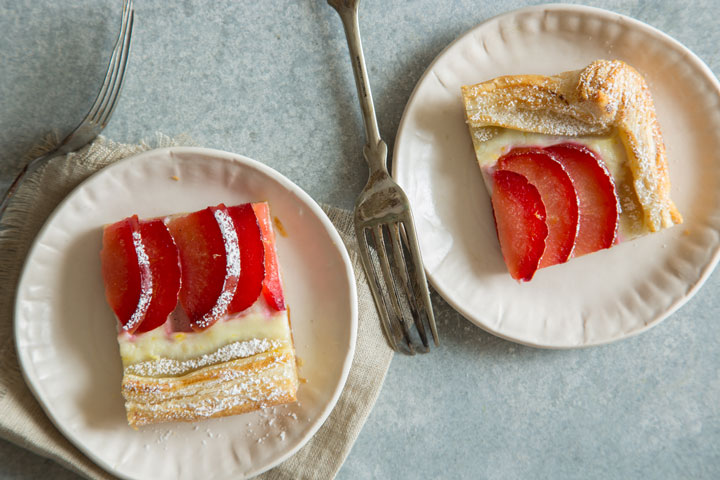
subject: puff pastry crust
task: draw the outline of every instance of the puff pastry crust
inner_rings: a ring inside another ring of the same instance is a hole
[[[249,350],[250,354],[212,363],[196,368],[203,363],[201,357],[183,362],[173,362],[166,359],[159,359],[141,364],[126,366],[122,383],[122,392],[125,399],[128,423],[133,427],[169,421],[194,421],[206,418],[228,416],[244,413],[268,406],[297,401],[296,393],[298,385],[294,352],[291,342],[265,342],[256,354],[258,342],[254,342],[254,348],[248,350],[248,345],[235,351]],[[184,370],[182,374],[169,375],[178,369]]]
[[[653,232],[682,222],[682,217],[670,197],[670,184],[666,153],[650,92],[644,79],[634,68],[619,60],[598,60],[581,70],[566,72],[551,76],[529,75],[505,76],[471,86],[462,86],[467,121],[476,151],[482,143],[493,138],[503,128],[559,136],[607,136],[617,133],[624,146],[636,196],[642,209],[645,230]]]

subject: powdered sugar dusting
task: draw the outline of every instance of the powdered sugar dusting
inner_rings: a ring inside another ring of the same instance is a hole
[[[268,352],[264,357],[254,358],[253,368],[248,369],[239,364],[218,366],[219,370],[205,372],[196,379],[192,378],[178,381],[172,378],[157,379],[157,394],[150,381],[138,383],[126,378],[123,387],[130,423],[137,426],[162,421],[178,420],[187,421],[224,415],[241,413],[296,400],[297,379],[294,357],[291,352],[285,353]]]
[[[200,368],[240,358],[246,358],[281,346],[282,342],[266,339],[250,339],[252,340],[235,342],[220,348],[213,352],[194,359],[186,360],[177,360],[165,358],[143,362],[126,367],[126,372],[133,375],[153,377],[160,376],[172,376],[181,375]]]
[[[150,262],[144,246],[140,232],[135,229],[132,233],[132,239],[140,271],[140,293],[137,306],[129,321],[121,328],[126,331],[133,331],[142,323],[148,310],[153,294],[153,286],[152,271],[150,267]]]
[[[239,242],[234,225],[225,207],[223,206],[213,209],[214,216],[221,231],[224,242],[226,253],[226,274],[223,286],[222,292],[212,309],[196,322],[197,326],[201,328],[206,328],[214,323],[216,319],[225,314],[235,294],[237,284],[241,269],[240,260]]]
[[[293,429],[293,423],[300,421],[292,418],[287,411],[300,406],[299,401],[293,405],[289,404],[267,406],[256,411],[254,415],[249,415],[245,417],[249,421],[244,421],[241,431],[237,431],[233,434],[239,434],[243,432],[249,441],[260,444],[267,442],[284,442],[288,436],[288,431]],[[216,442],[225,437],[219,432],[213,432],[209,427],[204,430],[205,433],[200,441],[202,445],[206,445],[210,442]],[[198,431],[197,424],[192,430]]]
[[[489,82],[463,88],[468,124],[475,128],[496,127],[514,128],[525,131],[567,136],[607,134],[611,129],[611,124],[593,102],[581,101],[568,101],[577,95],[575,91],[578,81],[577,74],[569,72],[555,77],[550,77],[552,81],[538,81],[535,76],[527,76],[501,77]]]

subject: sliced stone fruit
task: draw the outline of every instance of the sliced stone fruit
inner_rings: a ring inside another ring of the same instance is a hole
[[[240,257],[238,239],[233,222],[225,206],[221,204],[216,207],[209,207],[200,211],[172,218],[168,223],[168,228],[178,247],[181,261],[182,283],[179,296],[180,303],[190,319],[190,325],[195,330],[204,330],[213,324],[226,313],[235,293],[240,273]]]
[[[228,314],[241,312],[254,304],[262,292],[265,275],[265,250],[261,228],[252,205],[249,203],[241,205],[228,207],[227,210],[234,224],[240,248],[240,259],[241,269],[235,294],[233,299],[228,308]]]
[[[100,253],[106,298],[121,325],[122,330],[132,333],[144,319],[149,306],[152,293],[151,273],[148,261],[141,261],[141,258],[146,257],[140,239],[138,216],[132,216],[104,228],[103,237],[103,247]]]
[[[263,296],[270,307],[278,311],[281,311],[286,309],[277,255],[275,248],[275,239],[269,207],[268,203],[253,203],[252,207],[257,217],[262,232],[265,255],[265,277],[263,283],[262,292]]]
[[[539,268],[566,262],[572,253],[578,230],[578,198],[572,181],[562,165],[540,147],[513,148],[499,159],[497,165],[499,169],[512,171],[523,175],[531,184],[537,188],[546,211],[546,222],[548,230],[548,236],[546,240],[545,250],[540,261]]]
[[[511,276],[518,281],[530,281],[537,270],[546,245],[546,239],[548,235],[548,229],[546,225],[546,211],[538,189],[529,182],[527,178],[520,174],[509,170],[497,170],[492,175],[493,184],[492,193],[492,203],[499,242],[504,259]]]
[[[175,308],[178,301],[178,296],[181,285],[181,278],[179,252],[165,224],[159,219],[140,221],[140,234],[149,263],[152,276],[152,298],[144,319],[137,329],[137,333],[147,332],[156,328],[165,323],[169,315]]]
[[[573,143],[564,143],[544,148],[565,168],[570,177],[576,190],[579,202],[579,226],[573,256],[576,257],[610,247],[616,242],[620,209],[614,182],[611,175],[604,164],[594,152],[585,146]]]

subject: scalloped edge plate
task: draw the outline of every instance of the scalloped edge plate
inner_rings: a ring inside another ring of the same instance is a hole
[[[471,322],[502,338],[531,346],[551,348],[569,348],[605,344],[645,331],[678,309],[696,292],[717,264],[720,248],[720,85],[710,69],[684,46],[658,30],[622,15],[591,7],[564,5],[543,5],[513,11],[488,20],[459,37],[436,58],[419,81],[406,106],[395,143],[393,175],[408,194],[413,210],[428,279],[445,300]],[[502,75],[525,74],[550,74],[582,68],[598,58],[622,59],[643,73],[652,91],[667,149],[672,183],[672,197],[686,220],[682,225],[552,267],[539,270],[531,282],[519,285],[507,274],[498,245],[489,199],[476,163],[465,121],[459,86],[477,83]]]
[[[116,163],[96,173],[78,187],[59,205],[38,235],[26,261],[18,289],[15,314],[15,337],[19,360],[28,384],[52,421],[64,435],[101,467],[122,478],[147,479],[241,478],[256,475],[280,463],[301,448],[321,426],[339,398],[353,359],[357,329],[357,295],[353,271],[343,241],[323,211],[303,190],[272,169],[240,155],[203,148],[174,147],[149,151]],[[297,403],[237,416],[187,423],[170,423],[134,430],[127,425],[120,387],[122,372],[113,313],[106,304],[99,260],[103,225],[133,214],[150,217],[195,210],[223,202],[229,205],[264,200],[270,203],[272,215],[281,221],[288,236],[277,235],[277,245],[298,358],[303,361],[298,374],[308,382],[300,385]]]

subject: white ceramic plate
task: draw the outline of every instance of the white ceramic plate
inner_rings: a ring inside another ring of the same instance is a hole
[[[421,248],[430,281],[446,300],[473,323],[501,337],[532,346],[563,348],[602,344],[640,333],[662,320],[686,302],[708,276],[718,260],[720,234],[720,84],[706,65],[677,41],[641,22],[607,11],[580,6],[552,5],[522,9],[496,17],[465,33],[440,54],[420,80],[406,107],[396,140],[393,174],[408,194],[413,208]],[[488,80],[497,76],[528,73],[549,74],[578,69],[599,58],[624,60],[639,70],[650,84],[668,153],[672,185],[672,197],[686,220],[683,225],[537,272],[532,282],[520,285],[511,279],[503,263],[496,236],[490,203],[475,158],[465,122],[459,86]]]
[[[19,286],[16,304],[15,333],[19,359],[29,386],[61,432],[98,464],[119,477],[155,479],[240,478],[260,473],[292,455],[318,430],[335,404],[345,382],[353,356],[357,326],[355,283],[347,252],[336,230],[316,203],[296,185],[268,167],[239,155],[199,148],[172,148],[151,151],[116,163],[91,177],[69,195],[48,220],[32,247]],[[122,372],[113,314],[105,302],[99,259],[103,225],[136,213],[142,218],[195,210],[223,202],[228,205],[263,200],[270,202],[272,215],[280,218],[288,237],[277,235],[277,249],[284,277],[286,298],[292,313],[292,324],[297,353],[303,362],[299,375],[308,381],[300,386],[298,403],[243,415],[188,424],[176,423],[133,430],[127,425],[120,389]]]

